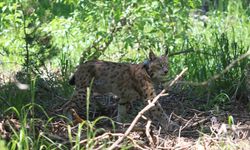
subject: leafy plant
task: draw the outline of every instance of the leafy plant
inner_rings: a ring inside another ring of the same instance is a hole
[[[72,88],[68,84],[68,78],[74,67],[83,62],[94,59],[100,59],[113,61],[139,63],[144,61],[150,49],[158,53],[163,53],[169,48],[169,80],[185,67],[189,70],[184,79],[194,84],[188,84],[182,85],[182,91],[188,92],[190,97],[195,97],[207,98],[207,103],[203,106],[207,109],[216,108],[225,108],[232,100],[236,99],[239,92],[247,93],[244,83],[243,71],[249,63],[249,57],[238,62],[230,69],[216,79],[210,80],[216,75],[224,71],[226,67],[242,55],[249,51],[250,43],[250,22],[249,17],[250,9],[248,0],[238,0],[234,1],[226,0],[220,1],[216,4],[209,3],[210,11],[205,13],[198,10],[203,6],[202,0],[191,0],[187,1],[177,0],[162,0],[158,1],[148,0],[141,0],[125,1],[121,0],[105,1],[75,0],[53,1],[19,0],[21,1],[6,1],[0,2],[0,72],[12,75],[7,82],[0,82],[0,102],[1,112],[8,108],[14,111],[21,122],[21,130],[12,129],[13,136],[10,142],[6,143],[10,149],[67,149],[63,145],[52,140],[44,133],[36,134],[28,130],[25,126],[29,125],[33,128],[34,109],[37,102],[42,102],[46,108],[59,101],[66,100],[72,94]],[[103,118],[103,116],[92,122],[87,121],[79,125],[76,139],[68,128],[72,148],[81,149],[80,137],[84,129],[88,129],[86,133],[88,137],[86,148],[92,148],[99,144],[94,139],[99,131],[93,129],[97,122]],[[22,83],[31,85],[30,90],[19,90],[14,83],[7,83],[16,77]],[[228,124],[233,123],[233,117],[228,117]],[[200,87],[199,83],[206,83]],[[42,89],[48,93],[41,93]],[[105,139],[102,144],[107,144]]]

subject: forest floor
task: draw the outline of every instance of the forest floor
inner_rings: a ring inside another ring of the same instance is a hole
[[[207,100],[195,99],[188,99],[186,94],[182,92],[169,91],[169,95],[161,97],[159,101],[166,112],[171,115],[171,119],[181,125],[182,129],[174,132],[162,133],[153,124],[151,128],[145,127],[145,121],[138,123],[119,146],[124,147],[124,144],[130,148],[141,149],[222,149],[250,149],[250,113],[246,110],[242,104],[235,102],[229,104],[223,108],[216,110],[205,110],[200,106],[207,103]],[[34,128],[37,134],[42,132],[52,140],[65,145],[72,146],[69,140],[69,135],[68,123],[60,117],[49,122],[43,117],[35,116],[40,118],[35,121]],[[112,129],[112,124],[106,119],[102,119],[92,130],[95,136],[92,136],[92,148],[101,148],[105,142],[105,147],[111,146],[119,137],[123,136],[129,125],[129,124],[122,125],[115,122],[116,130]],[[105,115],[115,119],[116,109],[116,103],[114,99],[109,96],[95,97],[95,102],[90,102],[95,104],[97,100],[102,103],[98,103],[98,108],[90,108],[90,119],[94,119],[100,115]],[[14,115],[5,115],[0,117],[0,129],[1,137],[7,141],[10,140],[13,133],[13,129],[18,131],[21,127],[21,121]],[[85,145],[89,142],[87,131],[83,127],[80,142],[80,144]],[[53,107],[45,108],[49,115],[54,115],[59,112],[54,108],[59,106],[55,102]],[[78,125],[71,124],[70,132],[72,137],[76,137],[78,134]],[[231,115],[233,118],[233,123],[227,123]],[[27,129],[31,131],[31,125],[27,124]],[[28,120],[32,118],[30,114]],[[133,105],[141,105],[137,103]],[[103,129],[98,131],[97,129]]]
[[[250,149],[250,114],[246,107],[234,100],[222,106],[215,106],[211,109],[204,108],[209,102],[209,97],[205,98],[190,97],[189,93],[184,92],[178,88],[168,90],[168,95],[161,97],[159,100],[165,111],[170,114],[171,118],[181,126],[181,130],[165,133],[160,132],[159,128],[142,119],[140,120],[126,136],[124,134],[131,124],[122,124],[115,122],[115,130],[112,126],[110,119],[100,119],[100,121],[94,120],[99,116],[108,116],[114,120],[117,112],[116,107],[116,99],[111,96],[97,96],[90,103],[95,105],[90,105],[89,116],[90,122],[84,124],[79,135],[78,124],[69,124],[63,118],[57,115],[61,115],[56,108],[60,107],[66,100],[58,96],[56,101],[43,107],[49,116],[50,120],[42,113],[36,110],[34,115],[31,110],[28,114],[27,125],[23,127],[23,120],[17,117],[14,113],[2,114],[0,117],[0,132],[1,138],[8,142],[12,139],[13,134],[17,134],[13,131],[18,131],[22,128],[33,131],[34,135],[38,135],[42,133],[57,144],[62,144],[69,148],[72,147],[72,143],[76,143],[76,139],[80,134],[79,144],[83,146],[89,145],[93,149],[101,149],[110,147],[117,139],[124,136],[124,140],[116,146],[119,147],[125,147],[129,149]],[[143,108],[139,102],[134,102],[131,111],[132,120],[139,110]],[[40,93],[40,98],[37,102],[42,101],[42,96],[48,97],[48,95],[52,93],[49,89]],[[86,112],[85,107],[82,112]]]

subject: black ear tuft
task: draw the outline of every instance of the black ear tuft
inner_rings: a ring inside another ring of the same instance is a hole
[[[150,62],[151,61],[156,59],[156,58],[155,54],[150,50],[149,55]]]
[[[69,81],[70,86],[71,85],[75,85],[75,75],[71,76],[70,80]]]
[[[168,56],[169,54],[169,49],[170,48],[166,47],[165,52],[165,56]]]
[[[145,60],[143,63],[143,67],[147,69],[149,68],[149,62],[150,64],[149,60]]]

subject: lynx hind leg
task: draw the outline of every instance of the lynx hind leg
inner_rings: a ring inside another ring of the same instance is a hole
[[[86,106],[86,91],[83,89],[78,89],[76,88],[71,99],[66,103],[63,109],[63,114],[71,121],[75,121],[73,120],[77,118],[74,118],[73,113],[73,112],[80,113],[84,111]]]
[[[178,124],[170,120],[170,118],[165,112],[161,106],[159,102],[157,102],[154,107],[149,110],[149,115],[151,119],[155,122],[158,122],[161,126],[165,132],[170,131],[178,130],[180,128]]]

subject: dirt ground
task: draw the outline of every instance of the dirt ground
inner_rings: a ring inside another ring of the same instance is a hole
[[[192,98],[186,93],[174,90],[170,90],[166,96],[161,97],[159,101],[164,109],[171,117],[171,119],[178,123],[182,127],[178,131],[166,133],[161,133],[157,125],[150,124],[152,127],[148,127],[150,122],[148,122],[142,119],[134,126],[132,131],[125,138],[122,144],[129,145],[134,149],[250,149],[250,114],[245,107],[235,101],[223,106],[214,107],[212,110],[206,110],[203,106],[208,103],[206,98]],[[59,117],[45,126],[46,120],[42,117],[35,122],[35,129],[37,133],[42,131],[51,139],[60,143],[64,143],[70,147],[67,125],[69,124],[66,121]],[[110,121],[104,119],[96,124],[95,128],[102,128],[102,130],[98,131],[93,139],[97,142],[101,143],[108,140],[110,146],[120,137],[124,135],[130,124],[123,124],[115,123],[116,129],[113,131]],[[97,96],[92,101],[90,107],[90,120],[94,120],[96,117],[105,115],[115,119],[116,113],[116,99],[110,96]],[[1,137],[7,141],[11,139],[12,132],[12,128],[18,130],[22,127],[20,121],[13,115],[7,114],[9,115],[2,115],[0,119],[0,129]],[[144,107],[139,102],[135,102],[131,108],[131,120],[135,117],[138,111]],[[83,145],[87,143],[87,139],[86,130],[83,129],[81,139]],[[47,109],[49,115],[52,116],[59,112],[53,109],[61,105],[56,104],[52,109]],[[71,125],[71,132],[73,135],[77,135],[78,125],[76,124]],[[233,118],[233,122],[228,123],[229,117]],[[101,144],[96,144],[97,148]]]

